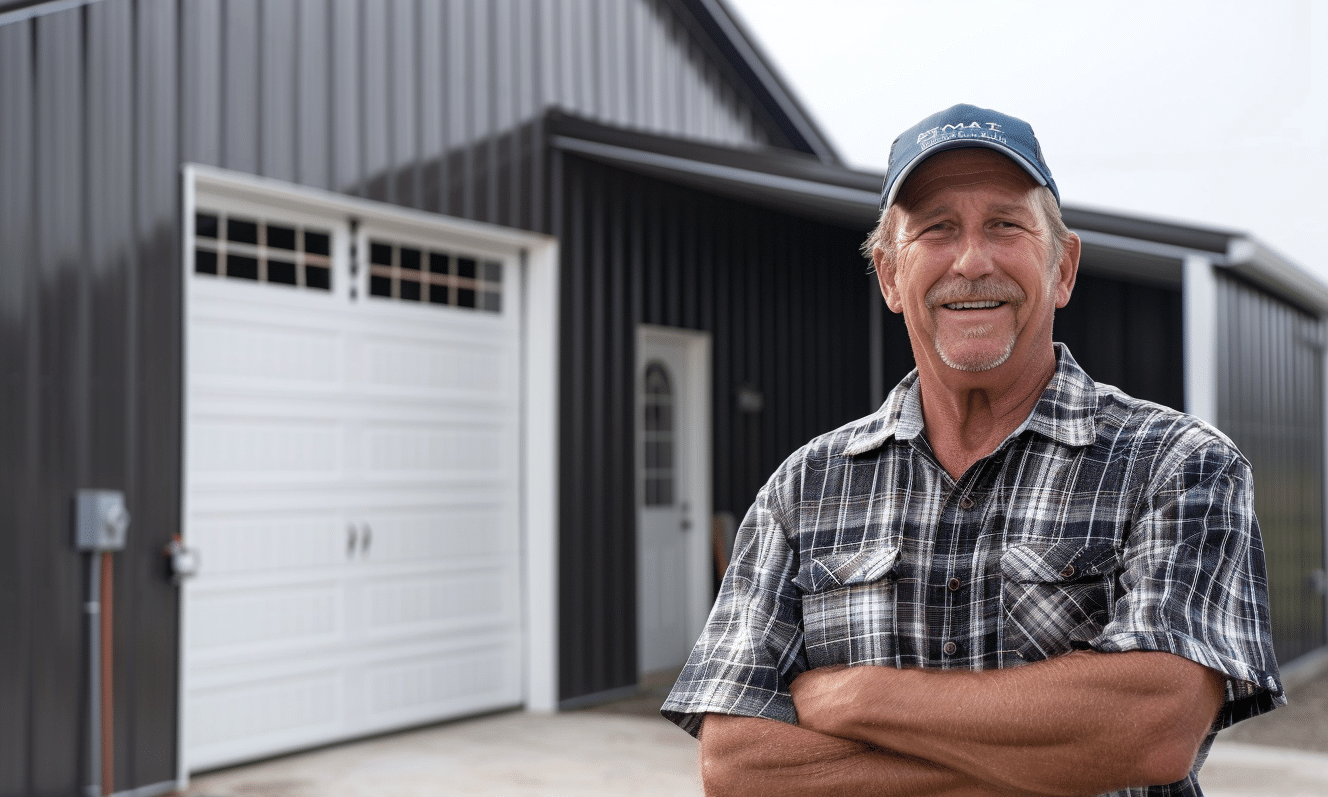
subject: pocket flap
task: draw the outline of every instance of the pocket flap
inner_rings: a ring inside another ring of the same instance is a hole
[[[1001,556],[1001,570],[1004,577],[1020,583],[1045,583],[1068,582],[1116,570],[1118,557],[1113,543],[1105,541],[1086,542],[1081,539],[1043,542],[1030,542],[1012,546]]]
[[[794,580],[794,584],[806,592],[817,593],[855,584],[871,583],[892,575],[891,570],[899,559],[900,552],[898,547],[891,547],[842,552],[834,552],[810,558],[803,564]]]

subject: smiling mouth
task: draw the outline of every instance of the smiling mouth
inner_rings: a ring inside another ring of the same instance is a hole
[[[969,310],[992,309],[1002,306],[1006,302],[996,301],[969,301],[949,303],[943,305],[946,309],[953,310]]]

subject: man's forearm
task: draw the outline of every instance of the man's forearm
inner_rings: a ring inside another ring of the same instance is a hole
[[[707,797],[734,797],[741,795],[771,797],[1007,797],[1027,791],[1005,791],[926,761],[874,749],[866,744],[826,735],[780,722],[758,718],[710,714],[705,719],[701,734],[701,771]]]
[[[1146,652],[1107,654],[1083,652],[1020,668],[979,672],[915,670],[864,667],[806,673],[793,683],[793,693],[801,724],[810,729],[919,757],[987,781],[1052,794],[1096,793],[1121,787],[1175,782],[1184,776],[1222,701],[1222,680],[1214,672],[1170,654]]]

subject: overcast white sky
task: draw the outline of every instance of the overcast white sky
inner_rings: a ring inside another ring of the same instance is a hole
[[[1328,283],[1328,65],[1328,2],[1309,0],[1113,0],[1109,2],[951,0],[943,4],[887,0],[727,0],[850,166],[884,171],[891,142],[902,130],[930,114],[961,101],[997,109],[1032,123],[1066,203],[1247,232]]]

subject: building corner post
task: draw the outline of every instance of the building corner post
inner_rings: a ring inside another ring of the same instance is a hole
[[[1218,418],[1218,284],[1214,265],[1208,258],[1191,253],[1184,258],[1182,276],[1182,291],[1184,343],[1184,381],[1186,412],[1216,426]]]

